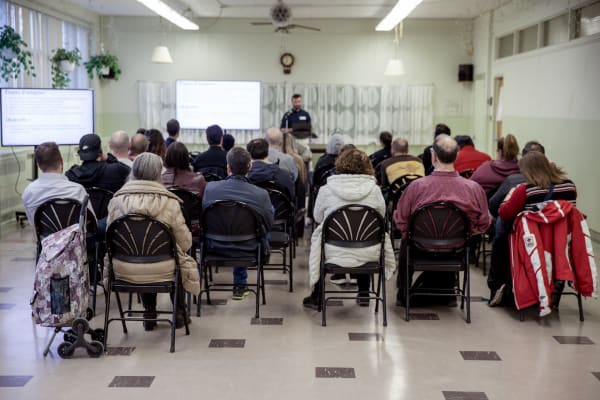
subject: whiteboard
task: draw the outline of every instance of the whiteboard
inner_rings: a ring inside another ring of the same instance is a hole
[[[205,81],[177,80],[176,85],[176,117],[182,129],[203,129],[215,123],[225,129],[238,130],[261,130],[261,82],[257,81]]]
[[[0,125],[1,146],[33,146],[50,141],[60,144],[78,144],[81,137],[86,134],[94,132],[94,94],[92,90],[82,89],[23,89],[1,88],[0,93],[1,112]]]

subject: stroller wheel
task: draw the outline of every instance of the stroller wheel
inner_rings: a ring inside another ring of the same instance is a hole
[[[95,329],[91,331],[91,334],[92,340],[97,341],[103,343],[104,341],[104,335],[105,337],[104,329]]]
[[[89,347],[87,349],[88,356],[92,358],[96,358],[100,357],[103,353],[104,352],[104,348],[102,343],[98,341],[93,341],[89,343]]]
[[[86,311],[86,320],[91,320],[94,316],[94,311],[90,308],[88,307]]]
[[[58,346],[57,351],[58,354],[61,358],[66,359],[72,357],[73,353],[74,353],[74,349],[71,349],[71,343],[67,342],[63,342]]]
[[[70,329],[66,331],[63,336],[63,340],[66,342],[73,343],[76,341],[77,336],[73,330],[74,329]]]
[[[74,320],[72,326],[74,331],[77,336],[81,336],[87,333],[89,329],[89,323],[84,319],[81,318]]]

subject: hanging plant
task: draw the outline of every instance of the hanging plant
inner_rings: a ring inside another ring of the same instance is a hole
[[[19,77],[21,69],[31,76],[35,77],[34,68],[31,56],[31,52],[27,49],[28,45],[12,27],[5,25],[0,30],[0,74],[3,80],[15,79]]]
[[[93,79],[95,72],[99,79],[113,79],[118,80],[121,73],[122,72],[119,66],[119,61],[116,55],[110,54],[100,54],[91,57],[84,65],[87,71],[89,78]]]
[[[69,76],[76,66],[80,65],[81,55],[78,47],[70,51],[63,48],[60,48],[52,50],[52,56],[50,60],[52,64],[52,83],[53,88],[66,88],[70,82],[70,78]]]

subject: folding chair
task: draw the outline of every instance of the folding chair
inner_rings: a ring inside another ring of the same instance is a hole
[[[171,326],[171,337],[170,352],[175,352],[175,334],[176,316],[179,298],[179,291],[182,290],[179,257],[178,259],[176,241],[171,231],[165,224],[151,217],[139,214],[127,214],[113,221],[108,228],[106,238],[109,261],[108,268],[109,275],[106,298],[104,348],[107,344],[109,324],[114,321],[122,321],[123,333],[127,333],[126,321],[161,321],[168,322]],[[166,311],[157,310],[156,314],[171,314],[171,319],[164,318],[126,317],[125,312],[129,315],[143,313],[143,310],[123,310],[119,293],[167,293],[172,294],[173,298],[172,310]],[[166,281],[140,284],[126,281],[122,279],[116,279],[113,264],[114,260],[137,265],[140,269],[149,268],[149,264],[168,261],[173,261],[173,279]],[[119,314],[119,318],[109,318],[111,292],[115,292]],[[184,320],[186,335],[190,335],[187,316]],[[185,301],[183,305],[185,310]]]
[[[409,225],[406,246],[406,264],[404,270],[398,273],[405,273],[403,287],[405,298],[405,320],[410,321],[410,297],[417,295],[444,296],[461,296],[461,311],[466,300],[466,322],[470,324],[470,285],[469,262],[469,222],[465,213],[452,204],[444,202],[437,202],[422,206],[413,213]],[[457,284],[455,288],[450,289],[420,288],[418,292],[411,290],[412,277],[413,271],[442,272],[454,272]],[[464,272],[463,287],[460,289],[459,276],[460,271]]]
[[[108,213],[108,205],[114,194],[114,193],[108,190],[102,188],[96,187],[92,187],[90,188],[86,188],[86,192],[88,193],[89,199],[97,219],[101,219],[107,217]]]
[[[376,291],[373,290],[373,283],[368,298],[376,300],[375,313],[379,311],[379,301],[383,308],[383,326],[387,326],[386,292],[385,281],[385,220],[375,209],[363,205],[353,204],[344,206],[331,213],[323,223],[321,246],[320,275],[321,288],[320,305],[320,311],[322,311],[322,326],[326,326],[326,310],[328,301],[334,299],[347,299],[355,297],[339,296],[326,297],[327,294],[357,294],[359,290],[343,290],[329,291],[325,289],[326,283],[325,279],[327,274],[344,274],[369,275],[373,280],[376,273],[379,277]],[[380,255],[378,260],[355,267],[345,268],[335,264],[327,263],[326,244],[349,249],[365,248],[378,245],[380,249]]]

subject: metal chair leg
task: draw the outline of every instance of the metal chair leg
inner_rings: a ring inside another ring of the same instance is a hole
[[[409,267],[408,256],[407,258],[407,264],[405,270],[404,292],[405,296],[405,321],[409,322],[410,318],[409,312],[410,306],[410,294],[409,271]]]
[[[470,313],[471,309],[470,288],[470,274],[468,265],[467,264],[466,275],[466,309],[467,307],[466,314],[466,321],[467,323],[471,323],[471,317]]]
[[[381,289],[382,291],[381,295],[382,297],[383,321],[383,326],[387,328],[387,298],[385,280],[385,270],[382,270],[380,274]]]
[[[582,298],[581,294],[578,293],[577,296],[578,305],[579,313],[579,318],[582,323],[584,321],[584,317],[582,303]]]
[[[127,334],[127,329],[125,320],[123,319],[124,317],[124,313],[121,302],[120,297],[118,292],[115,292],[115,294],[117,301],[118,308],[122,324],[123,328],[123,333]]]
[[[175,350],[175,335],[176,317],[178,301],[178,292],[177,283],[174,289],[174,294],[172,314],[171,327],[171,334],[170,351],[172,354]],[[187,318],[184,314],[184,319],[188,320],[187,319]]]
[[[106,352],[107,349],[107,342],[108,334],[109,322],[110,300],[111,295],[110,284],[108,290],[106,290],[105,301],[105,310],[104,331],[104,336],[103,345]]]
[[[381,280],[379,275],[378,277],[378,282],[376,294],[377,297],[380,297],[381,289]],[[378,313],[379,309],[379,300],[376,300],[375,313]],[[371,282],[375,283],[374,282],[375,278],[375,274],[371,274],[370,276]],[[381,275],[381,272],[378,274]]]
[[[321,302],[322,322],[322,326],[326,326],[326,309],[327,305],[325,289],[325,284],[326,286],[325,280],[326,274],[322,274],[322,279],[320,285],[321,285],[320,289],[321,293]]]

